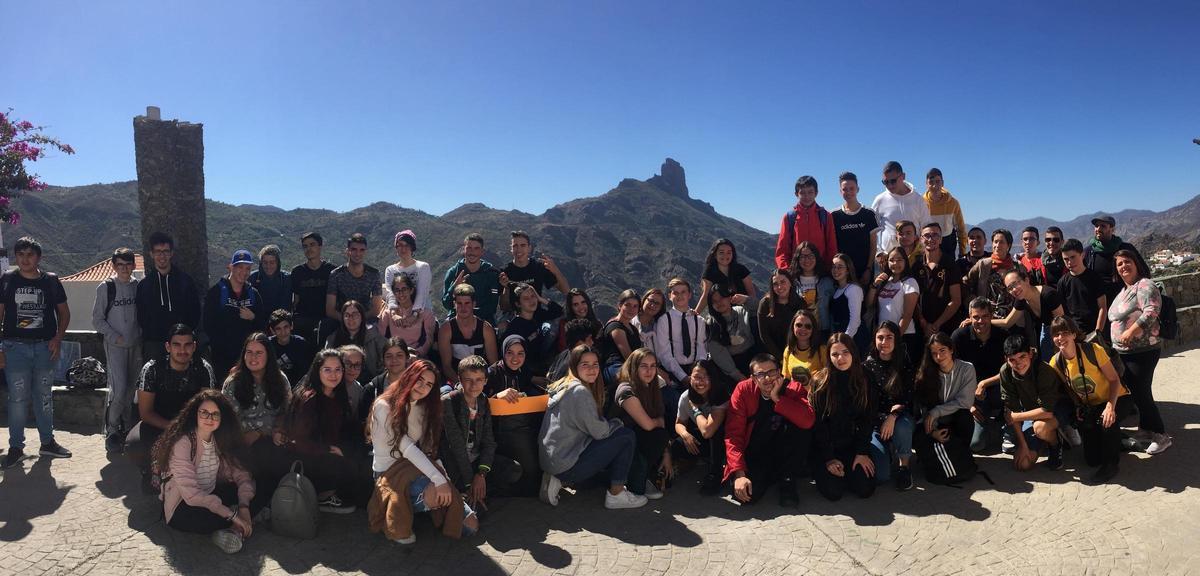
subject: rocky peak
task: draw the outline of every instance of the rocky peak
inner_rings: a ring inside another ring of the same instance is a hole
[[[689,194],[686,182],[684,170],[678,162],[671,158],[666,158],[660,169],[660,174],[652,177],[646,182],[661,189],[674,196],[684,199],[689,199]]]

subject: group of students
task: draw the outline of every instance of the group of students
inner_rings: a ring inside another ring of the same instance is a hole
[[[1159,454],[1172,444],[1150,390],[1161,347],[1161,298],[1138,251],[1114,235],[1115,219],[1100,215],[1087,245],[1050,227],[1042,253],[1036,228],[1022,230],[1023,255],[1011,254],[1012,233],[996,229],[989,254],[980,229],[965,231],[960,209],[934,168],[921,198],[894,161],[883,169],[884,190],[869,209],[857,202],[857,176],[847,172],[838,177],[844,204],[831,214],[816,204],[817,182],[807,175],[796,183],[797,205],[783,217],[775,270],[762,297],[731,241],[718,238],[709,252],[696,294],[689,279],[673,278],[662,288],[619,293],[614,316],[601,323],[585,290],[572,288],[549,256],[533,257],[528,233],[511,233],[512,262],[500,269],[483,259],[483,236],[472,233],[463,240],[463,258],[444,275],[441,301],[450,314],[434,318],[430,266],[415,259],[416,235],[405,229],[394,236],[397,261],[381,273],[365,263],[366,239],[359,233],[347,239],[345,264],[335,267],[321,257],[324,239],[314,232],[300,238],[306,261],[286,273],[274,245],[254,254],[239,249],[202,304],[193,282],[171,264],[173,241],[161,232],[150,237],[154,266],[140,282],[131,277],[133,251],[114,252],[114,278],[99,285],[92,318],[110,356],[105,430],[110,451],[123,451],[142,466],[146,486],[160,492],[169,526],[209,534],[225,552],[239,550],[279,480],[300,460],[325,512],[346,513],[366,504],[371,528],[398,542],[413,542],[412,516],[429,511],[448,537],[473,533],[490,497],[535,495],[556,506],[564,485],[604,484],[607,508],[636,508],[673,490],[679,469],[698,466],[700,494],[730,493],[739,503],[756,503],[773,484],[783,506],[797,506],[799,480],[811,477],[821,495],[834,501],[848,491],[868,498],[882,482],[912,489],[914,458],[929,483],[961,483],[976,471],[973,455],[998,442],[1023,471],[1045,456],[1048,468],[1061,468],[1064,444],[1081,445],[1094,483],[1114,477],[1123,449]],[[11,352],[26,344],[28,321],[9,326],[13,316],[29,317],[27,282],[51,278],[36,269],[35,242],[21,239],[16,251],[19,268],[1,279],[9,370],[23,366]],[[42,330],[61,341],[66,299],[46,289]],[[1140,435],[1128,439],[1117,425],[1137,408]],[[4,466],[16,464],[22,438],[15,433]],[[44,430],[37,412],[44,453],[62,450]],[[564,306],[547,296],[550,288],[561,292]]]

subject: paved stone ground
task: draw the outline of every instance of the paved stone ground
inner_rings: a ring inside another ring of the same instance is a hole
[[[1101,487],[1084,486],[1077,479],[1088,472],[1079,450],[1068,453],[1066,470],[1016,474],[999,455],[980,460],[997,484],[978,479],[962,489],[920,485],[906,494],[883,488],[870,500],[823,501],[812,486],[802,487],[799,514],[777,509],[773,492],[756,508],[740,508],[727,500],[697,497],[688,475],[662,500],[636,511],[605,511],[600,488],[564,496],[558,510],[525,498],[496,502],[479,535],[461,542],[441,538],[426,519],[418,521],[416,546],[400,547],[366,531],[365,511],[342,517],[323,515],[319,536],[310,542],[281,538],[260,527],[241,553],[226,557],[202,537],[176,533],[158,521],[157,501],[139,492],[136,471],[122,460],[108,461],[99,434],[60,433],[59,440],[77,454],[70,460],[27,459],[22,466],[5,471],[0,484],[0,575],[61,574],[381,574],[694,574],[818,574],[1181,574],[1200,573],[1200,502],[1197,498],[1200,466],[1200,392],[1193,383],[1200,368],[1200,349],[1165,357],[1157,370],[1157,395],[1176,445],[1162,456],[1127,455],[1116,483]],[[2,431],[0,445],[7,446],[7,432]]]

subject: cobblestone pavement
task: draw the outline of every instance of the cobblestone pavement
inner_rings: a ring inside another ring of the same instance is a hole
[[[981,465],[995,481],[994,487],[978,478],[962,489],[922,485],[904,494],[883,486],[872,499],[825,503],[811,485],[802,487],[800,513],[782,512],[771,493],[758,507],[741,508],[727,500],[697,497],[689,474],[662,500],[635,511],[606,511],[599,488],[564,495],[557,510],[529,498],[495,502],[479,536],[452,542],[435,533],[428,520],[418,520],[418,544],[402,548],[366,531],[365,511],[345,516],[323,515],[319,536],[310,542],[278,537],[261,525],[240,554],[225,556],[203,537],[177,533],[161,524],[156,500],[140,493],[136,471],[124,460],[108,461],[100,434],[59,433],[58,440],[76,453],[72,460],[27,459],[0,479],[0,575],[63,574],[368,574],[690,574],[838,574],[1200,574],[1200,501],[1196,487],[1200,466],[1200,395],[1194,383],[1200,368],[1200,350],[1188,350],[1162,360],[1156,378],[1157,396],[1176,445],[1155,459],[1142,454],[1125,456],[1118,480],[1103,487],[1086,486],[1077,479],[1088,472],[1079,450],[1068,452],[1066,469],[1017,474],[1002,455],[981,458]],[[0,446],[7,446],[7,431],[0,431]]]

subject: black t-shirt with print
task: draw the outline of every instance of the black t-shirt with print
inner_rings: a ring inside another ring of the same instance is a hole
[[[4,273],[0,278],[4,310],[4,337],[9,338],[20,338],[43,341],[52,339],[56,335],[58,328],[57,305],[66,302],[67,298],[62,284],[56,275],[42,272],[37,279],[24,278],[17,270]]]
[[[291,273],[292,287],[293,294],[299,298],[295,311],[296,315],[308,318],[323,318],[325,313],[326,289],[329,277],[334,268],[330,262],[322,261],[321,265],[315,270],[308,267],[305,262],[293,268]]]
[[[831,212],[834,224],[837,244],[839,251],[848,255],[853,260],[856,275],[861,276],[863,271],[874,264],[874,254],[869,254],[871,233],[879,226],[876,212],[864,206],[852,215],[845,212],[840,208]],[[827,259],[833,255],[823,255],[821,256]]]

